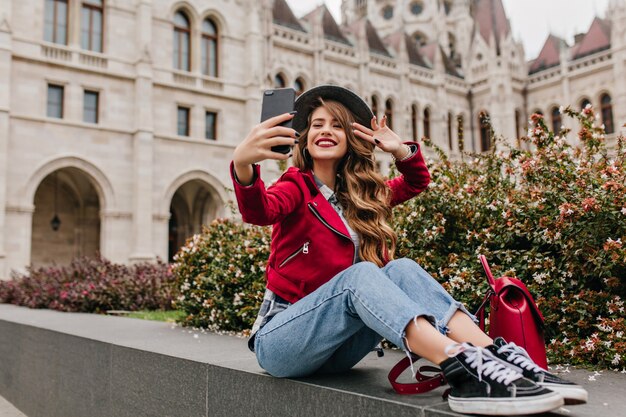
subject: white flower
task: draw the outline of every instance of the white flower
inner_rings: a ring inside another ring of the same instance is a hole
[[[559,108],[559,113],[562,114],[563,114],[563,113],[565,109],[563,105],[562,104]]]

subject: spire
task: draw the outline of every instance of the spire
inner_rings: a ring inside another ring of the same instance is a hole
[[[566,41],[550,33],[538,57],[530,63],[529,70],[529,75],[560,64],[561,56],[561,52],[563,49],[568,47]]]
[[[306,32],[302,26],[285,0],[274,0],[272,12],[273,22],[278,25],[288,27],[302,32]]]
[[[593,21],[588,31],[580,41],[573,52],[572,58],[575,59],[607,49],[611,48],[611,26],[610,21],[596,17]]]
[[[490,45],[492,37],[494,41],[497,54],[499,54],[501,41],[511,32],[510,24],[501,0],[473,0],[474,19],[480,33],[484,40]]]
[[[368,18],[365,23],[365,32],[367,41],[370,51],[389,57],[391,57],[385,46],[383,42],[379,36],[375,28]]]

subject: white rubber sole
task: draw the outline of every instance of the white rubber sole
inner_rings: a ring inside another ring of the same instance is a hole
[[[587,403],[588,397],[588,392],[583,388],[577,385],[568,385],[545,383],[537,384],[561,395],[564,399],[566,405],[571,405],[582,404]]]
[[[497,399],[491,398],[460,398],[449,396],[448,401],[450,407],[453,411],[461,413],[491,415],[517,415],[541,413],[556,409],[564,405],[564,399],[559,393],[552,392],[550,393],[531,397],[513,398],[501,398]]]

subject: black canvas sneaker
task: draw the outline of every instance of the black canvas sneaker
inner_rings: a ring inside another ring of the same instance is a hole
[[[439,364],[451,388],[448,400],[451,409],[456,412],[463,413],[491,415],[510,415],[531,414],[545,412],[561,407],[564,403],[562,395],[539,386],[495,357],[489,350],[465,343],[458,345],[454,345],[448,348],[457,349],[455,353],[447,353],[452,357]]]
[[[486,347],[496,356],[505,361],[526,377],[541,386],[549,389],[562,395],[566,405],[583,404],[587,402],[588,394],[586,390],[577,384],[563,380],[540,367],[533,362],[526,350],[512,342],[508,343],[501,337],[497,337],[494,341],[493,345]]]

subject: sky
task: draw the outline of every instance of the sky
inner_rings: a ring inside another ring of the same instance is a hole
[[[514,38],[523,42],[527,59],[533,59],[538,55],[549,33],[562,37],[572,44],[574,35],[580,32],[586,32],[595,16],[604,17],[609,0],[502,0],[506,11],[511,23]],[[340,22],[341,16],[340,8],[342,0],[287,0],[295,15],[299,17],[305,14],[320,4],[325,3],[338,22]]]

